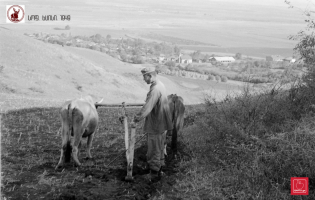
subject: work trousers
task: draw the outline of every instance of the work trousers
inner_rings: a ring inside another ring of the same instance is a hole
[[[147,153],[147,162],[151,170],[158,171],[160,170],[161,166],[165,166],[164,155],[164,147],[166,136],[167,131],[163,131],[165,132],[159,134],[153,133],[148,133],[147,138],[147,144],[148,148]]]

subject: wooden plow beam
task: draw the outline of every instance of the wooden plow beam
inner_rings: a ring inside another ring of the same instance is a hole
[[[142,102],[142,104],[140,103],[128,103],[128,104],[123,102],[122,104],[107,104],[99,103],[95,103],[95,106],[104,107],[124,107],[122,108],[127,107],[140,107],[144,105]]]
[[[139,107],[145,105],[143,104],[139,104],[135,103],[131,104],[127,104],[124,102],[121,104],[104,104],[98,103],[94,104],[97,106],[108,107],[122,107],[123,122],[125,130],[125,147],[126,151],[127,167],[127,175],[125,178],[126,181],[133,181],[132,173],[133,169],[134,152],[135,142],[136,124],[133,122],[131,122],[131,131],[129,134],[128,125],[128,119],[126,111],[126,107]]]

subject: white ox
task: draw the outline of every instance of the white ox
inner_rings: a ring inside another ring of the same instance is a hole
[[[90,151],[94,134],[98,126],[99,117],[96,108],[95,104],[91,96],[87,96],[82,98],[67,101],[63,104],[61,109],[60,114],[62,125],[61,130],[62,142],[61,155],[56,169],[62,166],[66,162],[70,162],[71,157],[71,153],[76,165],[80,166],[81,164],[78,159],[78,149],[81,143],[81,137],[88,137],[87,142],[87,157],[92,158]],[[73,139],[71,140],[72,135]]]

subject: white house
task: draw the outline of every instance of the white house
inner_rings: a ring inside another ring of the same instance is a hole
[[[291,57],[287,57],[283,59],[283,61],[292,63],[296,63],[294,62],[297,60]]]
[[[160,56],[158,58],[158,62],[161,63],[164,61],[165,61],[165,55],[164,54],[160,54]]]
[[[228,63],[235,62],[235,59],[232,57],[211,57],[210,56],[209,61],[214,61],[224,63]]]
[[[180,58],[180,63],[188,63],[186,64],[191,63],[192,63],[192,59],[191,56],[187,55],[181,55]]]

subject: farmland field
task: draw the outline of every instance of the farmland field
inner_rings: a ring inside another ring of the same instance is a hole
[[[190,50],[191,51],[195,51],[200,50],[200,51],[205,53],[206,54],[212,55],[212,54],[225,56],[229,55],[230,56],[234,56],[238,52],[242,52],[243,57],[249,56],[250,57],[254,58],[256,57],[261,59],[265,59],[267,57],[265,56],[275,55],[279,54],[284,56],[287,57],[291,56],[294,53],[293,48],[281,48],[273,47],[275,48],[261,47],[221,47],[201,46],[195,46],[189,45],[191,46],[186,46],[182,45],[181,48],[186,49],[186,51]]]
[[[136,182],[130,183],[123,181],[126,174],[126,163],[124,151],[124,131],[123,126],[118,119],[120,115],[120,109],[108,108],[99,108],[100,121],[99,128],[94,139],[91,152],[94,159],[90,160],[84,159],[85,155],[85,151],[86,141],[84,140],[80,150],[79,159],[83,165],[79,169],[73,165],[73,161],[62,169],[55,171],[55,167],[59,160],[61,144],[61,137],[58,133],[61,126],[58,113],[59,107],[47,107],[45,108],[35,108],[15,110],[6,113],[1,116],[2,120],[1,128],[2,180],[2,194],[8,199],[136,199],[145,199],[159,192],[170,192],[169,189],[175,182],[177,169],[179,160],[171,159],[172,155],[168,148],[169,155],[166,159],[167,167],[164,169],[168,177],[159,182],[151,183],[142,176],[146,172],[145,168],[145,158],[146,150],[145,139],[136,144],[133,174]],[[190,158],[185,149],[183,143],[179,143],[179,153],[181,160],[186,160]],[[141,128],[142,123],[138,125],[136,141],[143,136]],[[127,109],[129,116],[132,116],[138,109]],[[116,157],[119,158],[109,166],[105,166]]]

